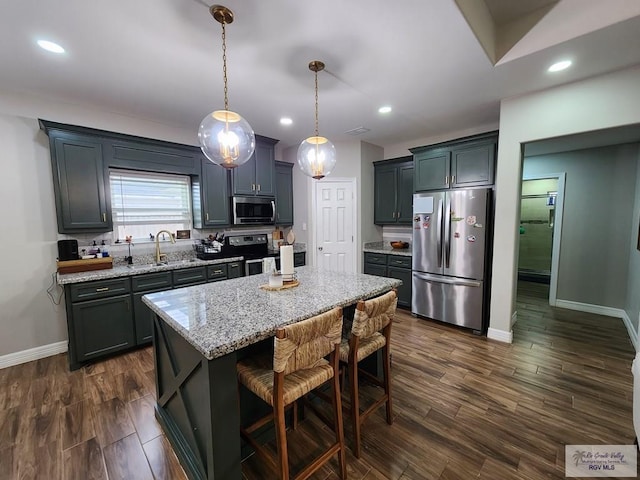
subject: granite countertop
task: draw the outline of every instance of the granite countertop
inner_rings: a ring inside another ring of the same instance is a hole
[[[334,307],[352,305],[359,300],[376,296],[402,284],[400,280],[356,273],[332,272],[320,271],[312,267],[296,267],[297,276],[300,283],[298,287],[277,291],[261,290],[260,285],[268,284],[268,274],[263,274],[154,293],[143,296],[143,302],[209,360],[219,357],[274,335],[277,328],[306,319],[329,310]]]
[[[412,245],[405,249],[394,249],[391,247],[389,242],[370,242],[364,244],[363,252],[367,252],[405,256],[412,256]]]
[[[77,283],[121,277],[125,277],[147,273],[151,273],[174,270],[182,268],[188,268],[239,261],[243,261],[243,257],[230,257],[211,260],[201,260],[196,258],[187,260],[170,261],[168,264],[157,265],[153,263],[147,264],[116,266],[111,269],[98,270],[83,272],[64,274],[57,273],[57,282],[61,285]]]

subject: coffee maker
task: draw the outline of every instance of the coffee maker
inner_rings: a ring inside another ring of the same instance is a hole
[[[66,240],[60,240],[57,242],[58,246],[58,260],[61,261],[76,260],[79,258],[78,251],[78,241],[74,239],[68,239]]]

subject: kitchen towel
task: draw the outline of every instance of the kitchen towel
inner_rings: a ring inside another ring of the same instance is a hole
[[[265,273],[270,273],[275,270],[276,270],[276,265],[275,258],[271,257],[266,257],[262,259],[262,272]]]
[[[281,271],[282,275],[292,275],[294,272],[294,262],[293,245],[280,246],[280,259]]]

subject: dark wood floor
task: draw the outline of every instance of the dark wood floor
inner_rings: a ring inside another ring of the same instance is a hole
[[[631,362],[635,354],[621,320],[548,307],[546,299],[546,285],[521,283],[518,298],[518,321],[514,328],[514,344],[508,345],[477,337],[466,331],[415,318],[401,310],[392,331],[394,425],[385,424],[383,409],[368,419],[363,428],[363,454],[360,460],[348,455],[349,480],[395,479],[521,479],[564,478],[564,444],[626,444],[633,443]],[[152,353],[150,347],[69,373],[65,354],[0,370],[0,479],[184,479],[184,474],[153,416],[154,392]],[[311,413],[289,437],[292,468],[313,455],[319,442],[331,434]],[[246,480],[275,478],[252,456],[242,464]],[[335,460],[312,478],[337,480]],[[345,417],[347,441],[352,433]],[[364,386],[365,393],[375,393],[375,389]]]

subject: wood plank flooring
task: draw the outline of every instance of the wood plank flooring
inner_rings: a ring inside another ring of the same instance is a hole
[[[349,480],[486,479],[521,479],[564,478],[564,444],[629,444],[633,442],[631,361],[635,355],[622,320],[548,307],[546,285],[521,282],[518,297],[518,317],[512,345],[495,342],[460,329],[412,317],[407,311],[399,311],[392,332],[392,378],[394,405],[394,425],[386,425],[382,408],[362,425],[363,452],[361,460],[348,454]],[[155,401],[152,349],[146,348],[69,373],[65,354],[0,370],[0,479],[182,479],[186,477],[152,413]],[[332,438],[326,426],[310,412],[297,430],[289,433],[290,457],[294,472],[315,454],[323,440]],[[252,456],[243,463],[243,477],[248,480],[276,478]],[[335,459],[314,475],[312,479],[336,480],[338,471]],[[363,385],[363,396],[378,394],[376,388]],[[347,445],[352,444],[348,416],[345,420]]]

